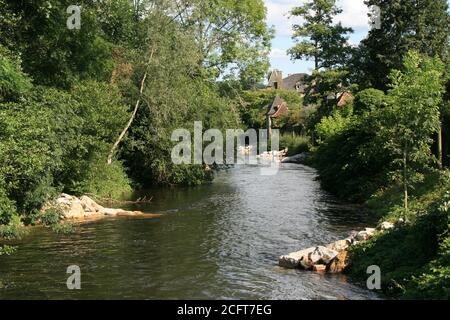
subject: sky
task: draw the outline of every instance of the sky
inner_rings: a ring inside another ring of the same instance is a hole
[[[282,70],[284,76],[295,73],[311,73],[313,66],[313,62],[300,60],[292,61],[285,51],[294,46],[294,42],[292,39],[292,24],[301,23],[301,19],[296,17],[289,17],[289,13],[293,7],[299,6],[305,0],[264,0],[267,10],[268,25],[275,27],[275,37],[272,43],[272,50],[270,56],[271,68]],[[344,26],[353,28],[354,32],[349,38],[349,42],[356,45],[367,36],[369,29],[368,9],[363,0],[338,0],[338,4],[343,10],[342,14],[336,17],[336,22],[341,22]]]

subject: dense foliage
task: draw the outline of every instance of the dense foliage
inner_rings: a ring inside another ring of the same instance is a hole
[[[81,8],[81,28],[71,30],[67,25],[69,0],[47,0],[15,2],[0,0],[0,223],[3,236],[8,238],[19,230],[18,225],[34,223],[55,224],[61,218],[56,214],[41,214],[41,206],[62,191],[77,195],[89,193],[104,198],[119,198],[127,196],[134,188],[154,184],[198,184],[211,179],[211,173],[202,166],[174,166],[170,157],[174,142],[170,140],[172,131],[177,128],[192,130],[194,121],[202,121],[204,128],[236,128],[239,124],[235,103],[224,96],[217,83],[219,77],[239,83],[239,87],[251,87],[266,74],[271,34],[265,23],[266,10],[261,0],[241,1],[216,1],[213,6],[207,1],[128,1],[78,1]],[[65,232],[69,227],[58,227],[58,232]]]

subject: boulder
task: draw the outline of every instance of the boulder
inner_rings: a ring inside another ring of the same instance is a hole
[[[309,262],[313,265],[319,264],[323,264],[328,265],[338,254],[338,252],[334,250],[321,246],[319,246],[314,249],[314,251],[309,254]]]
[[[127,212],[121,209],[103,208],[98,212],[104,215],[111,216],[117,216],[118,214],[122,214]]]
[[[358,233],[355,238],[358,241],[365,241],[370,239],[374,236],[376,229],[372,228],[367,228],[363,231],[358,232]]]
[[[340,251],[345,250],[353,243],[352,239],[348,238],[347,239],[341,240],[339,240],[326,246],[329,249],[340,252]]]
[[[377,230],[383,231],[390,230],[395,228],[395,225],[393,223],[387,222],[382,222],[377,228]]]
[[[73,201],[67,205],[61,205],[65,218],[70,219],[77,219],[82,218],[86,215],[85,214],[83,207],[78,199]]]
[[[306,153],[303,153],[288,157],[282,160],[282,163],[288,163],[303,164],[307,158],[308,154]]]
[[[98,204],[93,200],[87,196],[82,196],[80,199],[80,201],[86,213],[87,212],[93,213],[98,212],[105,208],[103,207]]]
[[[327,267],[326,265],[318,264],[319,265],[314,265],[313,267],[313,271],[321,273],[324,272],[326,272]]]
[[[279,259],[279,266],[292,269],[301,267],[305,269],[309,269],[312,268],[312,264],[309,261],[309,255],[315,250],[315,246],[311,248],[305,249],[300,251],[291,253],[287,255],[281,256]]]
[[[332,262],[329,267],[329,272],[334,273],[341,273],[347,270],[350,265],[350,255],[348,251],[345,250],[340,252],[339,253]]]

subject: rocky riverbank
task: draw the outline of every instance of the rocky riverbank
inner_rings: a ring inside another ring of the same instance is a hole
[[[66,194],[61,194],[58,198],[44,206],[43,211],[49,210],[51,208],[55,208],[61,211],[65,220],[81,221],[88,220],[92,220],[110,217],[141,217],[150,218],[159,217],[159,214],[150,214],[139,211],[128,211],[121,209],[111,208],[107,208],[100,205],[88,196],[81,196],[80,198]]]
[[[357,232],[355,230],[348,238],[323,246],[312,247],[288,254],[289,255],[284,255],[279,258],[279,266],[292,269],[299,268],[306,270],[312,270],[318,272],[340,273],[346,271],[351,264],[351,257],[349,250],[351,247],[363,241],[370,240],[376,233],[380,233],[397,227],[404,222],[401,220],[395,224],[388,222],[383,222],[376,228],[366,228],[365,230]]]

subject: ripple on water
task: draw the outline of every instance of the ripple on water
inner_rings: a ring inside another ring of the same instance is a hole
[[[57,235],[42,229],[36,229],[21,242],[17,255],[0,258],[0,283],[4,286],[0,291],[0,299],[60,298],[189,299],[358,299],[377,298],[372,293],[351,283],[343,275],[325,275],[279,268],[276,261],[279,255],[315,245],[331,242],[346,236],[354,228],[367,225],[370,220],[361,210],[340,203],[321,189],[313,169],[297,165],[283,165],[276,176],[261,176],[258,167],[245,167],[220,173],[214,183],[196,188],[163,189],[146,191],[153,195],[153,201],[149,206],[129,208],[145,211],[165,213],[162,217],[155,219],[132,219],[104,220],[81,225],[73,235]],[[82,291],[68,291],[65,286],[67,265],[78,264],[82,271]]]

